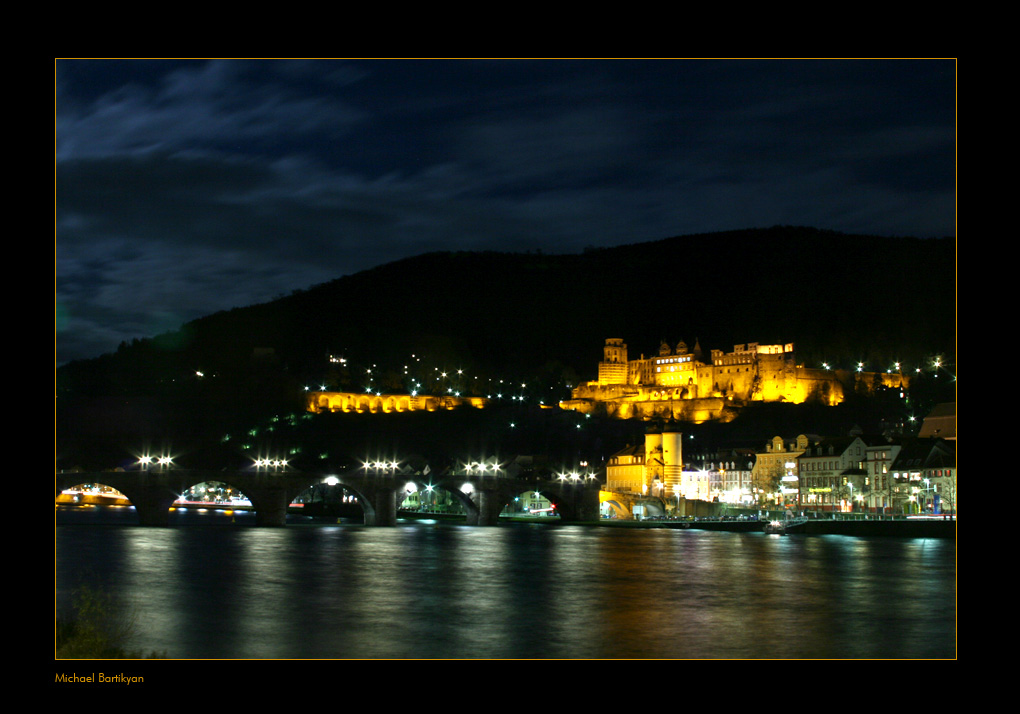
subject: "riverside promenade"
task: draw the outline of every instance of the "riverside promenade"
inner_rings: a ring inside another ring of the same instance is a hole
[[[844,535],[864,537],[945,538],[957,538],[957,517],[927,516],[883,516],[871,514],[838,514],[820,513],[786,520],[786,532],[790,535]],[[690,529],[734,532],[762,532],[766,523],[772,520],[784,521],[784,513],[771,513],[755,518],[718,518],[623,520],[602,520],[599,525],[619,527]]]

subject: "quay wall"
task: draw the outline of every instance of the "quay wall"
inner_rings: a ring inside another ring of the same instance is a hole
[[[796,524],[788,529],[788,535],[841,535],[861,537],[947,538],[957,538],[957,522],[953,520],[834,520],[818,519]],[[735,532],[762,532],[766,521],[696,521],[662,522],[657,525],[663,527]],[[643,525],[652,525],[645,521]]]

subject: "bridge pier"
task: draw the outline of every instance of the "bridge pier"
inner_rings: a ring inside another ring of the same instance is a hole
[[[169,526],[170,508],[172,501],[168,502],[164,499],[153,498],[144,500],[137,497],[130,501],[135,507],[139,520],[139,525],[143,526],[164,527]]]
[[[498,524],[499,515],[506,503],[507,499],[504,493],[494,490],[485,489],[478,491],[478,512],[476,525],[485,526],[493,526]]]
[[[562,520],[576,522],[585,522],[598,521],[600,517],[599,489],[587,486],[573,486],[569,498],[563,498],[557,505]]]
[[[397,521],[397,488],[392,486],[376,486],[365,495],[369,503],[363,503],[365,526],[395,526]]]
[[[250,496],[255,509],[256,521],[256,526],[281,527],[286,525],[287,508],[290,502],[286,489],[282,487],[277,487],[262,490],[256,503],[255,498]]]
[[[122,486],[121,490],[135,508],[141,526],[164,527],[169,527],[170,509],[177,496],[159,481],[144,480],[136,484],[131,484],[130,489]]]

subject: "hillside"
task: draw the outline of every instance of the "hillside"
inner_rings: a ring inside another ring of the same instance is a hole
[[[218,313],[188,323],[176,332],[123,344],[116,353],[63,366],[57,373],[58,436],[91,430],[153,433],[223,429],[281,409],[301,409],[301,389],[308,384],[364,391],[371,375],[371,388],[398,392],[427,372],[464,370],[457,388],[485,392],[479,383],[497,378],[528,384],[528,398],[563,399],[573,382],[594,377],[605,337],[624,337],[633,353],[652,353],[663,339],[727,350],[743,342],[796,342],[799,362],[849,364],[862,360],[877,368],[897,360],[916,363],[938,351],[955,362],[955,240],[856,236],[796,227],[775,228],[675,237],[660,241],[587,251],[583,254],[432,253],[399,261],[297,292],[272,302]],[[330,355],[345,358],[344,364],[329,363]]]

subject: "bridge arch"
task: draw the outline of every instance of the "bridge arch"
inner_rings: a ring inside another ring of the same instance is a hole
[[[608,499],[600,502],[601,509],[601,513],[608,516],[620,519],[631,519],[632,513],[627,506],[614,499]]]
[[[103,482],[82,480],[77,483],[69,484],[56,488],[55,500],[58,505],[132,505],[129,498],[125,494],[109,484]]]
[[[400,498],[403,499],[405,494],[409,493],[412,484],[419,494],[428,493],[436,494],[434,503],[437,507],[431,512],[440,513],[459,513],[458,508],[463,512],[468,524],[477,524],[480,512],[479,506],[477,502],[478,492],[468,477],[451,475],[438,479],[432,479],[417,474],[401,478],[405,481],[402,486]],[[452,503],[447,503],[440,494],[447,494]]]
[[[186,490],[197,484],[214,481],[226,483],[247,496],[251,503],[258,525],[276,526],[285,525],[287,506],[296,495],[313,483],[323,478],[319,475],[246,471],[223,472],[217,471],[194,471],[173,469],[164,471],[121,471],[56,474],[55,483],[56,494],[78,483],[102,483],[122,493],[135,508],[141,525],[168,526],[171,506]]]
[[[527,517],[528,516],[539,516],[546,517],[559,516],[558,504],[559,498],[557,494],[539,486],[533,487],[529,486],[512,494],[508,503],[504,505],[503,513],[507,515]]]
[[[530,489],[540,492],[557,505],[557,510],[565,520],[598,520],[598,483],[583,481],[529,481],[501,476],[445,475],[441,478],[429,479],[419,475],[350,473],[331,477],[356,496],[365,516],[365,525],[395,525],[399,500],[408,481],[422,488],[443,488],[464,508],[467,524],[490,525],[497,523],[500,512],[517,494]],[[141,525],[169,525],[170,508],[183,492],[194,485],[213,481],[225,483],[247,496],[255,513],[257,526],[285,526],[288,505],[300,494],[314,484],[323,482],[328,476],[288,471],[202,471],[168,470],[119,472],[59,473],[55,480],[55,498],[65,489],[79,483],[101,483],[122,493],[135,508]]]
[[[253,512],[258,513],[259,503],[262,499],[253,497],[238,486],[226,480],[217,479],[198,482],[184,488],[172,507],[181,508],[199,507],[242,508],[250,508]],[[211,492],[213,501],[208,500]],[[263,503],[261,508],[265,509],[267,505]],[[192,500],[191,496],[199,500]]]

